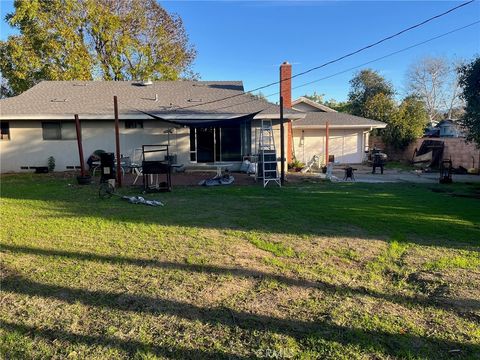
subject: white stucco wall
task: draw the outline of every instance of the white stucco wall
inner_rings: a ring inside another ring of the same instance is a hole
[[[76,140],[43,140],[41,121],[30,121],[21,120],[17,121],[9,121],[10,127],[10,140],[0,140],[0,172],[18,172],[22,166],[47,166],[48,157],[53,156],[56,162],[56,171],[66,170],[68,166],[79,166],[78,148]],[[144,120],[144,129],[125,129],[124,121],[120,121],[120,137],[121,153],[125,156],[133,157],[135,148],[139,148],[144,144],[167,144],[167,134],[162,133],[172,124]],[[86,120],[81,122],[84,154],[85,162],[93,151],[100,149],[110,152],[115,152],[114,121],[106,121]],[[179,155],[178,161],[184,163],[189,162],[189,128],[178,128],[170,137],[171,152]]]
[[[10,128],[10,140],[0,140],[0,172],[4,173],[11,172],[22,172],[21,167],[47,166],[49,157],[54,156],[56,164],[55,171],[65,171],[69,167],[80,165],[76,140],[43,140],[42,126],[40,120],[18,120],[9,122]],[[151,144],[167,144],[167,135],[163,131],[173,126],[172,124],[153,120],[144,120],[144,129],[126,129],[124,121],[120,121],[120,142],[121,154],[128,156],[134,161],[140,161],[141,151],[134,149],[140,149],[142,145]],[[85,120],[81,122],[84,156],[85,162],[94,150],[100,149],[110,152],[115,152],[114,121]],[[190,158],[190,128],[177,127],[170,136],[170,152],[177,155],[177,162],[187,165],[191,165]],[[256,120],[252,122],[251,137],[251,155],[257,152],[260,121]],[[280,126],[277,120],[274,124],[275,143],[277,150],[277,156],[280,157]],[[285,146],[287,146],[287,128],[285,124]]]
[[[329,129],[329,155],[335,155],[335,161],[344,164],[358,164],[362,162],[364,158],[365,131],[362,129]],[[321,162],[325,164],[325,129],[293,129],[294,145],[294,150],[296,158],[302,162],[306,163],[315,155],[320,156]]]

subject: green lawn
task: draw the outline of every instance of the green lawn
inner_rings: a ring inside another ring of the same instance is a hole
[[[6,359],[38,358],[75,359],[237,358],[370,359],[480,359],[480,202],[478,198],[456,197],[451,194],[478,194],[480,190],[472,185],[349,184],[331,183],[289,185],[281,189],[252,186],[216,188],[177,188],[171,193],[148,196],[163,200],[167,206],[157,208],[130,204],[117,198],[99,200],[96,186],[77,187],[72,179],[53,178],[45,174],[1,177],[1,240],[0,351]]]
[[[411,171],[417,169],[417,170],[420,168],[417,168],[411,164],[406,162],[394,161],[388,161],[386,164],[386,169],[394,169],[402,171]]]

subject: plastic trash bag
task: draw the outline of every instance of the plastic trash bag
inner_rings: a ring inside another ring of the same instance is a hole
[[[244,160],[241,165],[240,170],[240,172],[244,173],[248,173],[249,168],[251,163],[249,160]]]
[[[123,196],[122,198],[132,204],[142,204],[150,206],[163,206],[165,205],[161,202],[157,200],[148,200],[144,198],[141,196],[133,196],[131,197],[127,196]]]
[[[200,181],[198,185],[203,186],[212,186],[225,185],[229,185],[233,183],[235,179],[232,175],[227,174],[220,177],[215,177],[213,178]]]

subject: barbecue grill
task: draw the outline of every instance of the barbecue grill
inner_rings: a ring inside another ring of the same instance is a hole
[[[384,153],[380,152],[380,150],[378,150],[378,151],[372,154],[372,159],[373,165],[372,174],[375,174],[376,172],[376,168],[379,167],[380,167],[381,173],[382,175],[384,171],[384,167],[387,159],[387,155]]]

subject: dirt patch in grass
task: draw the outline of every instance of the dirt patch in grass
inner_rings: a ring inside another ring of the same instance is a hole
[[[418,292],[431,298],[447,297],[450,292],[450,284],[443,278],[442,274],[423,271],[420,271],[409,274],[407,279],[407,283],[415,287]]]

